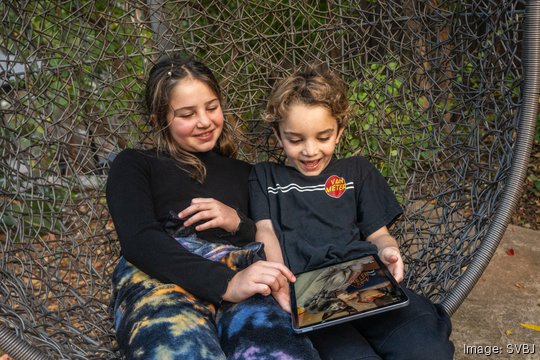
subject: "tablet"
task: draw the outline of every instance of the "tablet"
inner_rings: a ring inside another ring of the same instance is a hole
[[[370,255],[351,260],[310,271],[296,274],[297,281],[290,284],[291,292],[291,310],[293,330],[297,333],[303,333],[402,307],[407,305],[409,301],[403,290],[377,255]]]

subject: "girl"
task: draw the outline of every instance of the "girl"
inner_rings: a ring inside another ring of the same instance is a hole
[[[248,210],[248,177],[250,165],[232,158],[235,150],[232,134],[224,119],[220,88],[211,71],[197,60],[174,58],[162,59],[151,69],[145,91],[145,104],[150,123],[154,130],[154,150],[126,149],[118,155],[110,169],[107,186],[107,201],[121,246],[122,257],[113,274],[113,303],[115,328],[121,352],[129,359],[243,359],[249,357],[271,359],[319,359],[308,338],[293,335],[287,313],[280,308],[269,294],[287,286],[295,277],[282,263],[263,261],[262,246],[254,243],[255,225],[245,215]],[[273,320],[262,319],[257,312],[262,309]]]

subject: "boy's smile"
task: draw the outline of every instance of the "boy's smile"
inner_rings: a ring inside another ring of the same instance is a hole
[[[304,175],[309,176],[315,176],[320,174],[328,165],[332,158],[335,148],[344,129],[338,129],[338,125],[335,118],[327,108],[319,105],[309,106],[304,104],[298,103],[289,106],[287,113],[279,124],[279,129],[278,138],[283,147],[289,163]]]

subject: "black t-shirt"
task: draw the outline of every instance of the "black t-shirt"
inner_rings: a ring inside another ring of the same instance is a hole
[[[248,177],[252,166],[241,161],[222,156],[215,151],[195,154],[206,165],[207,173],[205,181],[202,185],[190,177],[180,164],[165,154],[150,150],[126,149],[117,156],[110,169],[107,184],[107,202],[121,246],[123,256],[130,262],[149,275],[165,283],[175,283],[202,299],[215,303],[220,302],[229,281],[235,273],[223,264],[205,259],[191,253],[165,232],[164,227],[171,211],[176,214],[190,205],[191,199],[197,197],[214,198],[247,215],[249,206]],[[228,243],[240,246],[255,240],[255,225],[247,218],[234,236],[221,229],[212,229],[197,233],[200,238],[213,242]]]
[[[250,176],[251,215],[254,222],[265,219],[271,219],[287,263],[294,273],[302,272],[325,265],[356,257],[365,254],[378,252],[376,247],[365,240],[369,235],[384,226],[389,226],[403,211],[384,178],[371,163],[361,157],[353,157],[339,160],[333,159],[319,176],[304,176],[295,168],[268,162],[255,165]]]

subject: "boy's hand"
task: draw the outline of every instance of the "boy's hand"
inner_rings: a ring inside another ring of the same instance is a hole
[[[178,215],[181,219],[188,217],[188,219],[182,224],[186,227],[202,221],[204,222],[194,227],[198,232],[212,228],[221,228],[228,232],[234,232],[238,229],[241,220],[236,210],[226,205],[219,201],[212,198],[193,198],[190,206],[181,211]]]
[[[394,277],[400,283],[404,277],[404,265],[398,246],[397,241],[390,235],[386,226],[383,226],[368,236],[366,239],[378,247],[378,254],[382,261],[387,266]]]
[[[284,265],[279,263],[266,261],[258,261],[245,269],[239,272],[230,280],[226,291],[223,297],[223,300],[236,303],[244,300],[258,293],[267,296],[274,292],[277,292],[284,287],[288,288],[288,282],[297,280],[290,270]]]
[[[398,282],[402,282],[404,275],[404,266],[402,258],[399,249],[396,247],[390,246],[379,250],[379,256],[381,259],[387,266],[394,277]]]

